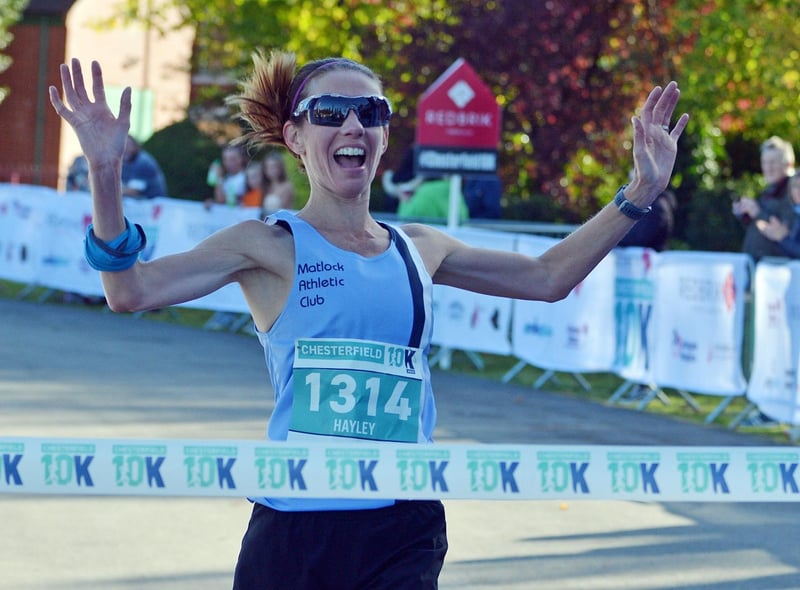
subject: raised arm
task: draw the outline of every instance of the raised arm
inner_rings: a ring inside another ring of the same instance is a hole
[[[93,206],[93,231],[87,234],[87,242],[97,255],[97,261],[109,305],[115,311],[128,311],[166,306],[203,296],[240,277],[243,272],[259,266],[252,256],[254,237],[267,237],[276,233],[263,229],[261,225],[243,224],[244,230],[227,229],[219,232],[189,252],[144,263],[136,262],[136,248],[143,245],[141,233],[125,220],[122,201],[121,170],[131,113],[131,90],[127,87],[122,94],[118,118],[114,116],[107,104],[100,65],[95,61],[91,63],[93,100],[88,94],[80,62],[74,58],[70,66],[62,65],[60,70],[64,96],[63,101],[54,85],[49,88],[51,103],[58,114],[74,129],[88,163]]]
[[[614,248],[635,222],[612,202],[577,230],[539,257],[531,257],[470,247],[437,231],[411,225],[408,230],[417,243],[436,282],[479,292],[522,299],[553,301],[563,298]],[[689,120],[687,113],[682,115],[671,130],[669,126],[680,92],[675,82],[670,82],[665,88],[657,87],[652,90],[644,104],[640,115],[632,118],[634,140],[633,155],[633,179],[622,193],[627,208],[646,209],[667,186],[674,166],[678,140]]]

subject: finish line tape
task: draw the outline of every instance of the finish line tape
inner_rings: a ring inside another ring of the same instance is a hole
[[[250,441],[9,438],[0,436],[0,494],[109,495],[223,497],[280,497],[386,499],[480,499],[489,500],[606,499],[654,502],[669,501],[692,502],[792,502],[800,500],[797,473],[800,450],[796,447],[690,447],[445,444],[417,445],[386,443],[350,443],[334,444]]]

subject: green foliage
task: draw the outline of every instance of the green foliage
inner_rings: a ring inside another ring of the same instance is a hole
[[[453,14],[446,19],[422,20],[415,28],[412,42],[399,49],[397,70],[414,74],[395,76],[391,86],[412,102],[459,56],[466,59],[495,93],[502,108],[503,126],[500,150],[500,174],[510,202],[519,199],[532,203],[538,194],[562,210],[561,218],[582,220],[597,209],[608,186],[618,186],[627,176],[630,156],[623,141],[635,105],[640,102],[652,84],[668,78],[668,62],[652,58],[668,51],[668,10],[675,0],[648,4],[639,0],[583,0],[571,2],[486,2],[482,0],[465,0],[450,4]],[[403,149],[413,140],[414,120],[412,108],[404,118],[402,110],[393,131],[395,142],[385,157],[390,166],[401,158]],[[591,151],[591,170],[583,170],[584,154]]]
[[[680,56],[676,63],[684,93],[682,100],[701,129],[718,127],[723,135],[738,133],[749,139],[759,141],[771,135],[779,135],[797,144],[800,139],[800,48],[797,41],[800,36],[800,12],[797,2],[790,0],[679,0],[674,13],[675,31],[679,31],[692,42],[692,51]]]
[[[733,187],[720,187],[713,191],[698,189],[691,197],[686,215],[686,222],[682,234],[694,250],[709,251],[723,251],[740,252],[743,236],[743,229],[731,211],[732,199],[735,193]]]
[[[534,2],[487,0],[368,0],[161,0],[145,15],[139,0],[125,0],[114,18],[123,21],[148,21],[157,31],[169,28],[168,11],[178,9],[183,21],[177,26],[191,26],[197,31],[192,69],[222,83],[215,89],[198,95],[216,106],[249,68],[253,49],[287,48],[296,51],[300,62],[338,53],[365,62],[387,81],[387,92],[397,109],[392,124],[392,142],[383,162],[386,167],[396,167],[415,135],[417,97],[459,56],[467,60],[496,94],[503,113],[503,127],[499,157],[506,217],[574,223],[584,220],[611,198],[630,170],[630,116],[652,85],[676,79],[683,90],[680,108],[693,116],[682,141],[672,185],[679,199],[676,239],[686,247],[724,249],[738,247],[740,228],[731,225],[728,194],[741,174],[757,173],[758,159],[752,152],[763,139],[775,133],[799,145],[800,22],[796,0],[666,0],[658,3],[641,0],[577,0],[573,2]],[[218,142],[238,132],[236,126],[219,126]]]
[[[155,132],[142,147],[158,161],[164,173],[170,197],[200,201],[213,197],[212,189],[206,183],[208,169],[211,163],[220,156],[220,148],[212,139],[205,135],[187,118]]]
[[[19,21],[25,8],[26,8],[30,0],[3,0],[0,4],[0,52],[6,48],[13,41],[13,36],[9,30],[11,27]],[[4,72],[10,67],[11,63],[10,57],[2,53],[0,53],[0,73]],[[9,87],[0,86],[0,105],[9,93]]]

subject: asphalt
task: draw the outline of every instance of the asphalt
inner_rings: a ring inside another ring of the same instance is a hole
[[[261,439],[271,410],[271,392],[260,346],[253,337],[205,331],[69,305],[33,303],[0,298],[0,436]],[[621,589],[800,589],[800,514],[795,503],[646,503],[617,501],[539,502],[447,501],[450,550],[440,580],[441,589]],[[249,514],[249,503],[237,499],[56,497],[0,495],[0,589],[18,590],[127,589],[203,590],[229,588],[238,548]],[[770,441],[715,425],[705,426],[533,389],[524,383],[501,384],[490,380],[436,371],[433,379],[440,419],[435,437],[440,441],[514,442],[531,444],[770,445]]]

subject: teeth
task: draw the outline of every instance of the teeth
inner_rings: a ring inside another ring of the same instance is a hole
[[[341,148],[335,152],[335,155],[340,156],[365,156],[365,150],[361,148],[351,147],[345,147]]]

